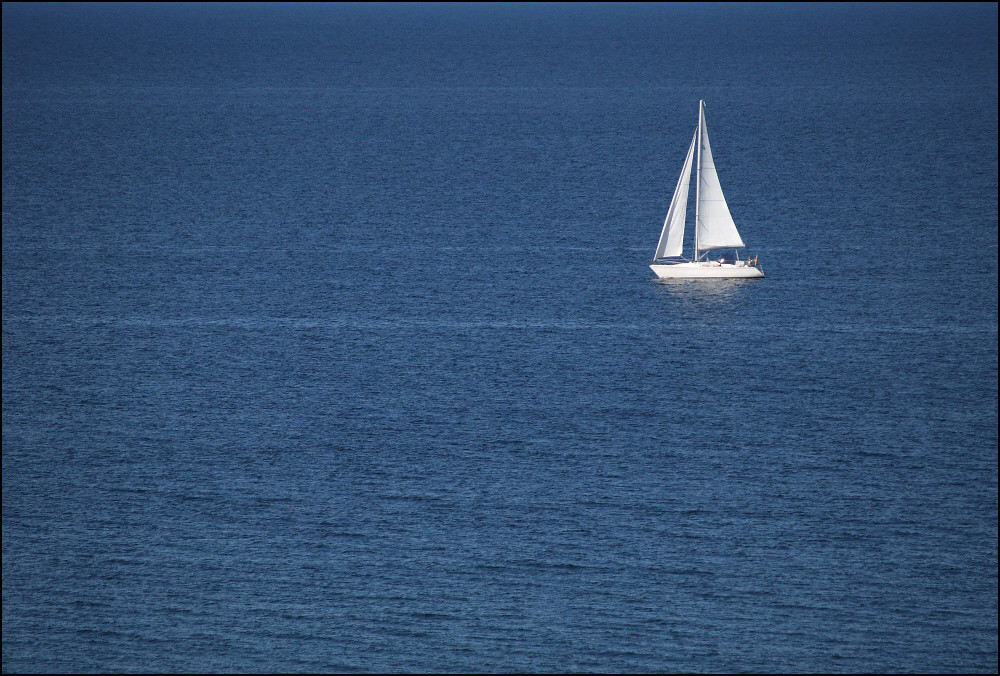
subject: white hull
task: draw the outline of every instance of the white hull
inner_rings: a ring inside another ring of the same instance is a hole
[[[722,263],[715,261],[708,261],[704,262],[686,262],[649,265],[657,277],[663,279],[712,279],[735,278],[764,278],[764,272],[758,267],[748,266],[742,261],[736,264]]]

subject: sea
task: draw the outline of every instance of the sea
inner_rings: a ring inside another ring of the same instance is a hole
[[[2,668],[16,673],[997,673],[998,3],[385,3],[2,3]],[[658,281],[649,266],[703,99],[719,178],[741,236],[767,276],[760,280]]]

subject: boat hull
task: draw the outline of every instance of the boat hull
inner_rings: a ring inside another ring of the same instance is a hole
[[[714,262],[688,262],[665,264],[653,264],[649,266],[660,279],[717,279],[740,278],[764,278],[764,273],[759,267],[742,264],[733,264]]]

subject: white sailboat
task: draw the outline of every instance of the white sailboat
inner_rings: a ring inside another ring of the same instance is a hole
[[[756,256],[749,260],[740,260],[736,249],[746,247],[738,232],[723,194],[711,151],[705,119],[705,101],[699,101],[699,120],[671,201],[651,267],[659,278],[764,278],[763,270],[757,265]],[[694,243],[693,259],[683,259],[682,254],[691,170],[697,147]],[[711,252],[719,249],[733,249],[734,253],[714,259],[707,258]]]

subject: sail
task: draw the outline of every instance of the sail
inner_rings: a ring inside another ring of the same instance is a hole
[[[703,108],[700,112],[701,137],[698,202],[698,220],[697,227],[698,249],[702,251],[717,248],[744,247],[745,245],[737,230],[724,196],[712,156]]]
[[[689,191],[689,187],[693,156],[696,144],[697,134],[696,130],[685,159],[667,214],[654,257],[656,259],[681,255]]]

